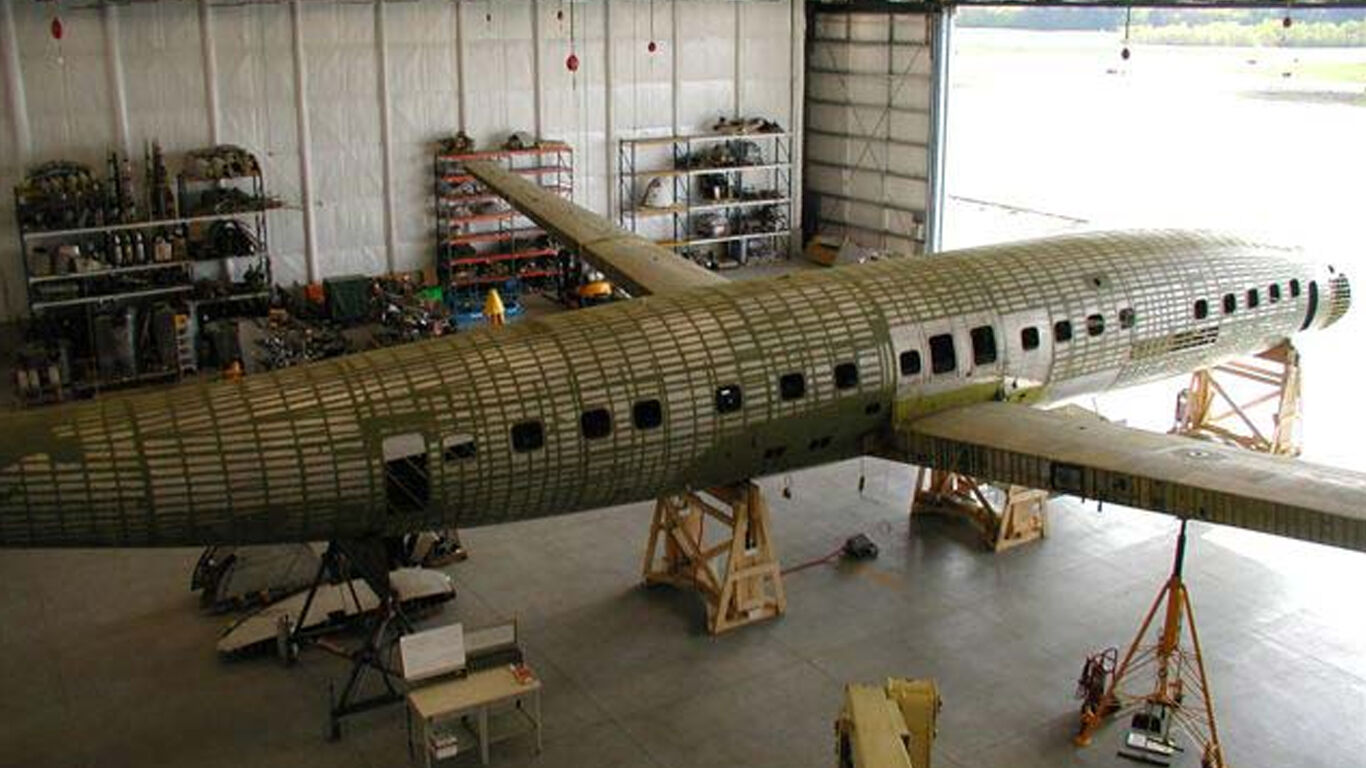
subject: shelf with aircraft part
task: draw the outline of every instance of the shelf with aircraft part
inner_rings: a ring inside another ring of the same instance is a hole
[[[790,251],[794,201],[792,182],[792,136],[771,123],[755,120],[720,125],[711,133],[621,139],[618,148],[619,225],[712,268],[783,259]]]
[[[171,157],[150,142],[142,159],[110,151],[105,168],[60,160],[31,166],[14,190],[24,288],[31,317],[33,342],[25,346],[23,367],[28,377],[19,396],[22,403],[37,404],[154,380],[178,378],[197,367],[193,336],[204,320],[266,312],[272,271],[267,226],[271,213],[291,208],[268,192],[260,164],[249,150],[229,145],[214,146]]]
[[[454,292],[479,290],[490,284],[519,279],[531,287],[547,287],[557,280],[561,271],[555,257],[557,250],[545,232],[488,190],[463,169],[465,163],[478,160],[494,161],[554,194],[568,199],[573,193],[573,149],[563,142],[539,141],[518,134],[501,148],[476,150],[463,134],[444,141],[433,157],[438,276],[443,286]]]

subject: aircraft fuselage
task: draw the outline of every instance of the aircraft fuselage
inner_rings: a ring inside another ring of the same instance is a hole
[[[1347,311],[1347,279],[1286,250],[1205,234],[1160,232],[1080,235],[818,271],[656,296],[330,360],[237,381],[198,384],[6,415],[0,443],[0,546],[157,546],[302,540],[499,523],[635,501],[877,451],[899,421],[969,402],[1004,398],[1038,402],[1165,378],[1273,346],[1301,330],[1326,326]]]

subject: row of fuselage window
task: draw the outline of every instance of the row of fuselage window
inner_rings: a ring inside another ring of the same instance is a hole
[[[951,373],[957,369],[957,357],[952,333],[934,335],[928,339],[932,372],[937,375]],[[972,328],[969,333],[975,366],[993,365],[999,357],[994,328],[988,324]],[[512,448],[518,452],[529,452],[543,448],[545,439],[543,424],[535,419],[515,424],[511,431]],[[588,440],[602,439],[611,435],[614,418],[607,408],[597,408],[582,412],[580,421],[581,435]],[[637,401],[632,408],[632,423],[638,430],[659,428],[663,421],[663,406],[657,398]],[[743,407],[743,391],[737,383],[720,387],[715,392],[715,407],[719,414],[735,413]],[[800,399],[806,394],[806,379],[800,371],[779,376],[779,395],[784,402]],[[834,367],[834,382],[838,390],[847,390],[856,387],[860,378],[856,363],[846,362]],[[467,437],[442,447],[445,461],[472,458],[476,452],[475,442]],[[899,369],[902,377],[918,375],[922,372],[922,353],[917,349],[902,351],[899,356]],[[1026,352],[1038,349],[1041,344],[1040,330],[1035,326],[1021,328],[1021,347]],[[1067,343],[1074,338],[1072,322],[1065,319],[1054,323],[1052,331],[1055,343]],[[1102,313],[1087,315],[1084,325],[1088,336],[1097,337],[1105,332],[1105,318]],[[1123,308],[1118,313],[1120,328],[1133,328],[1136,319],[1133,308]],[[1222,298],[1223,314],[1232,314],[1237,308],[1237,294],[1227,293]],[[1194,306],[1195,319],[1202,320],[1209,316],[1208,300],[1198,299]],[[1260,295],[1257,288],[1247,290],[1245,304],[1250,309],[1260,305]],[[1282,296],[1279,284],[1271,284],[1266,291],[1269,301],[1276,304]],[[1289,283],[1289,292],[1292,298],[1300,296],[1300,281],[1293,279]]]
[[[515,452],[529,452],[541,449],[545,443],[544,425],[538,419],[516,423],[511,430],[511,443]],[[585,440],[603,439],[611,435],[613,428],[613,416],[608,408],[596,408],[582,412],[580,419],[580,433]],[[658,428],[663,422],[663,405],[657,398],[638,401],[631,408],[631,422],[636,429],[647,430]],[[714,404],[718,414],[730,414],[742,409],[744,401],[742,388],[737,383],[716,388]],[[791,372],[778,377],[779,396],[784,402],[802,399],[806,393],[806,378],[802,372]],[[449,439],[443,447],[443,457],[446,462],[473,458],[477,451],[474,440],[468,436]],[[837,389],[843,391],[855,388],[859,381],[859,370],[855,362],[846,362],[835,366],[832,378]]]
[[[958,366],[952,334],[930,336],[931,371],[936,374],[952,373]],[[513,425],[511,432],[512,448],[517,452],[529,452],[541,449],[545,442],[544,425],[538,420],[529,420]],[[606,407],[583,411],[580,418],[580,431],[583,439],[594,440],[609,437],[613,429],[613,416]],[[975,366],[992,365],[998,356],[994,327],[984,324],[970,330]],[[637,401],[632,408],[632,423],[638,430],[659,428],[663,421],[663,406],[657,398]],[[715,409],[722,415],[737,412],[743,407],[743,390],[737,383],[716,388]],[[800,371],[780,375],[778,382],[779,396],[784,401],[798,400],[806,395],[806,378]],[[859,370],[855,362],[845,362],[834,366],[833,377],[837,391],[854,389],[859,381]],[[476,452],[474,440],[465,438],[443,448],[445,461],[472,458]],[[919,375],[922,366],[920,350],[906,350],[900,354],[899,365],[902,376]],[[1038,327],[1030,326],[1020,330],[1023,350],[1032,351],[1041,346]],[[1070,341],[1073,335],[1070,320],[1061,320],[1053,325],[1054,340],[1060,343]],[[1089,336],[1100,336],[1105,330],[1104,316],[1098,313],[1087,317],[1085,324]],[[1134,311],[1127,308],[1119,311],[1120,326],[1127,329],[1134,325]]]
[[[952,334],[946,333],[929,337],[929,345],[932,374],[945,374],[954,372],[957,368],[957,358]],[[994,328],[988,324],[970,329],[969,336],[971,341],[974,366],[993,365],[999,357]],[[912,349],[901,352],[899,358],[899,368],[902,377],[919,375],[923,368],[920,350]],[[1026,352],[1037,350],[1041,345],[1040,330],[1035,326],[1027,326],[1020,330],[1021,348]],[[1071,341],[1074,335],[1071,321],[1064,319],[1053,324],[1053,338],[1056,343],[1065,343]],[[1106,326],[1104,314],[1096,313],[1086,317],[1085,326],[1087,335],[1093,337],[1103,335]],[[1118,313],[1120,327],[1126,329],[1133,328],[1135,321],[1135,312],[1130,308],[1123,308]]]
[[[1238,309],[1238,297],[1235,292],[1224,293],[1221,299],[1223,314],[1227,315],[1232,314]],[[1210,308],[1208,299],[1201,298],[1195,301],[1193,308],[1193,315],[1196,320],[1204,320],[1210,317]],[[1244,304],[1247,309],[1255,309],[1261,304],[1261,295],[1258,288],[1254,287],[1246,291]],[[1278,303],[1281,298],[1281,285],[1272,282],[1267,288],[1266,295],[1269,302],[1273,304]],[[1288,282],[1290,298],[1299,298],[1301,291],[1299,279],[1292,279]]]

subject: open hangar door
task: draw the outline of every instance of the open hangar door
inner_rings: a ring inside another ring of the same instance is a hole
[[[862,245],[906,254],[937,250],[940,184],[947,73],[950,13],[913,3],[816,3],[809,5],[806,63],[803,234],[849,239]]]

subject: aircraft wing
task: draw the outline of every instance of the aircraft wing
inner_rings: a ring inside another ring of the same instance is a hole
[[[725,278],[644,238],[626,231],[594,213],[576,205],[491,161],[472,161],[465,164],[466,171],[505,199],[515,208],[605,274],[608,278],[634,295],[656,294],[727,282]]]
[[[1017,404],[992,402],[951,409],[899,425],[895,435],[897,459],[998,482],[1038,488],[1360,551],[1366,551],[1366,474],[1338,469],[1177,436],[1148,432],[1089,418],[1085,419]]]

